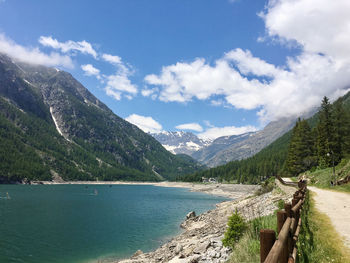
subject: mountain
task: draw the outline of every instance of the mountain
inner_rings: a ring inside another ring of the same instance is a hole
[[[263,130],[256,132],[251,132],[239,135],[225,136],[220,137],[212,141],[206,141],[199,138],[194,134],[190,132],[176,131],[178,132],[168,132],[166,131],[151,135],[156,139],[169,151],[175,154],[185,154],[189,155],[201,163],[209,167],[213,167],[225,164],[233,160],[239,160],[247,158],[255,154],[288,131],[295,125],[295,118],[283,118],[278,121],[270,122]]]
[[[255,154],[288,131],[294,126],[296,119],[294,118],[283,118],[279,120],[271,122],[261,131],[239,135],[228,136],[220,137],[215,140],[209,145],[192,154],[193,158],[206,165],[212,167],[225,164],[233,160],[239,160],[247,158]]]
[[[197,151],[192,154],[192,157],[200,162],[209,166],[210,167],[215,165],[213,160],[215,160],[219,162],[224,162],[224,160],[220,161],[217,157],[223,151],[241,142],[246,140],[255,133],[251,132],[251,133],[247,133],[239,135],[225,136],[220,137],[216,139],[209,145]]]
[[[170,153],[165,149],[151,136],[116,115],[67,72],[42,66],[36,66],[15,61],[5,55],[0,55],[0,181],[20,181],[26,178],[30,180],[50,180],[54,178],[61,178],[69,180],[170,180],[187,173],[194,172],[201,167],[193,160],[183,156],[177,156]]]
[[[194,134],[190,132],[185,132],[181,131],[171,132],[163,131],[163,132],[151,134],[154,138],[162,144],[166,149],[174,154],[186,154],[191,156],[193,153],[209,145],[210,145],[211,141],[207,140],[203,140],[199,138]]]

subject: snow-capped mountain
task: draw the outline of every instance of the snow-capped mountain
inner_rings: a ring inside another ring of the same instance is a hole
[[[163,146],[165,148],[169,151],[175,154],[184,154],[191,155],[195,152],[211,144],[211,141],[207,140],[203,140],[199,138],[194,134],[190,132],[186,132],[180,131],[172,132],[165,131],[155,134],[151,134],[154,138],[160,142]]]
[[[236,135],[220,137],[214,140],[210,146],[205,147],[194,153],[191,156],[199,162],[208,166],[209,167],[213,167],[225,164],[233,160],[240,160],[254,155],[288,131],[294,126],[296,119],[292,117],[290,118],[284,118],[277,121],[270,122],[264,129],[256,132],[242,134],[240,135]]]
[[[176,131],[178,132],[163,132],[151,135],[157,140],[169,151],[175,154],[179,154],[180,153],[189,155],[196,160],[209,167],[213,167],[225,164],[233,160],[240,160],[254,155],[293,127],[295,123],[295,118],[283,118],[278,121],[274,121],[270,123],[262,130],[255,132],[251,132],[239,135],[223,136],[211,141],[205,141],[199,138],[194,134],[190,132]]]

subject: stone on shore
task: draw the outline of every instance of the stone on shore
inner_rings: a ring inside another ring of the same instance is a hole
[[[196,215],[195,211],[193,211],[189,212],[186,216],[187,221],[189,219],[197,217],[196,216]]]

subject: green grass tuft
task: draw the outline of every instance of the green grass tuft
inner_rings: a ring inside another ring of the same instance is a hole
[[[260,244],[259,237],[260,229],[270,229],[277,230],[277,220],[276,213],[266,216],[256,218],[248,222],[248,226],[246,230],[241,238],[235,245],[229,260],[228,259],[227,263],[252,263],[256,262],[256,263],[260,262]]]

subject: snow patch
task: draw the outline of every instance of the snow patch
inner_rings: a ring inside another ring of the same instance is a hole
[[[27,80],[23,78],[24,81],[28,84],[34,87],[35,87],[32,83]]]
[[[195,143],[191,141],[187,142],[186,141],[186,146],[192,150],[195,150],[196,151],[202,148],[201,146],[196,143]]]
[[[165,149],[174,154],[176,154],[175,151],[175,150],[180,147],[177,146],[167,145],[163,144],[165,145],[162,145]]]
[[[67,141],[72,142],[67,138],[65,137],[63,133],[60,129],[58,125],[57,121],[53,114],[53,110],[51,106],[50,108],[50,112],[55,125],[57,130],[61,136],[63,136]]]

